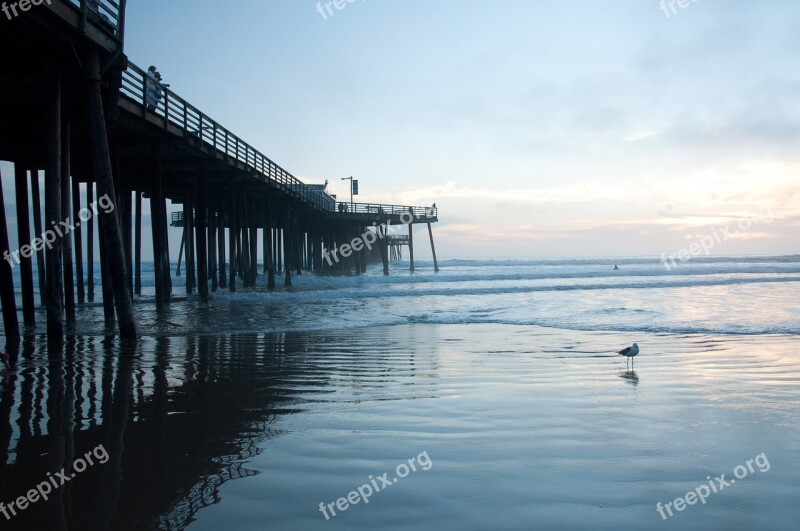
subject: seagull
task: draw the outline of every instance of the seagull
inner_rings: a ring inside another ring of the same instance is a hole
[[[633,343],[633,345],[622,350],[617,352],[620,355],[626,356],[632,362],[632,358],[639,354],[639,348],[637,343]]]

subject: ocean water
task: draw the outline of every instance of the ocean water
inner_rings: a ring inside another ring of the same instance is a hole
[[[0,527],[14,529],[531,529],[798,529],[800,483],[800,256],[699,258],[668,272],[656,258],[501,261],[446,260],[437,275],[426,262],[413,275],[396,263],[389,278],[377,270],[353,277],[293,277],[294,287],[269,293],[261,284],[256,290],[214,293],[209,304],[184,296],[160,314],[152,306],[152,274],[145,270],[145,291],[135,308],[142,338],[134,348],[108,336],[98,304],[82,307],[66,346],[47,347],[41,323],[19,346],[6,346],[16,361],[4,374],[0,391],[0,502],[14,500],[101,444],[108,458],[78,473],[45,502],[40,500],[7,521],[0,512]],[[727,487],[677,511],[675,500],[712,483],[724,473]],[[632,368],[615,351],[636,341],[642,349]],[[185,294],[180,277],[174,279],[174,294]]]
[[[314,331],[409,323],[463,324],[482,323],[543,326],[583,330],[612,330],[685,333],[764,334],[781,333],[800,334],[800,298],[797,292],[800,280],[800,255],[771,257],[765,256],[698,258],[669,270],[656,258],[612,258],[486,261],[474,260],[448,260],[440,262],[441,272],[433,273],[433,263],[417,262],[417,272],[410,274],[406,263],[393,263],[388,278],[374,266],[366,275],[343,277],[305,275],[293,277],[293,288],[283,289],[281,276],[277,280],[279,290],[269,293],[264,276],[259,276],[257,289],[231,294],[224,290],[212,295],[210,306],[184,305],[169,311],[184,317],[179,327],[188,333]],[[143,264],[143,303],[154,300],[152,264]],[[173,296],[185,298],[185,276],[173,277]],[[98,331],[96,319],[83,319],[76,330],[91,333]],[[148,316],[152,309],[143,304],[140,311]],[[101,298],[99,285],[95,287],[98,302]],[[100,279],[98,265],[94,278]]]

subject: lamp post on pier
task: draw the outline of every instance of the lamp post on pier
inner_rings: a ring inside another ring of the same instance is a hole
[[[350,189],[350,211],[353,212],[353,196],[358,194],[358,180],[354,180],[352,176],[344,178],[340,180],[348,180],[351,182]]]

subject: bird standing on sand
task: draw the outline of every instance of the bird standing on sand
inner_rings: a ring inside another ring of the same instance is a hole
[[[633,359],[639,352],[639,348],[637,343],[633,343],[633,345],[622,350],[617,352],[620,355],[626,356],[627,359],[630,360],[632,366]],[[627,367],[627,360],[626,365]]]

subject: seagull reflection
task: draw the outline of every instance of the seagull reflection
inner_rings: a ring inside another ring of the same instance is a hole
[[[619,376],[635,386],[638,386],[639,382],[639,377],[635,371],[631,370],[627,370],[621,372]]]

